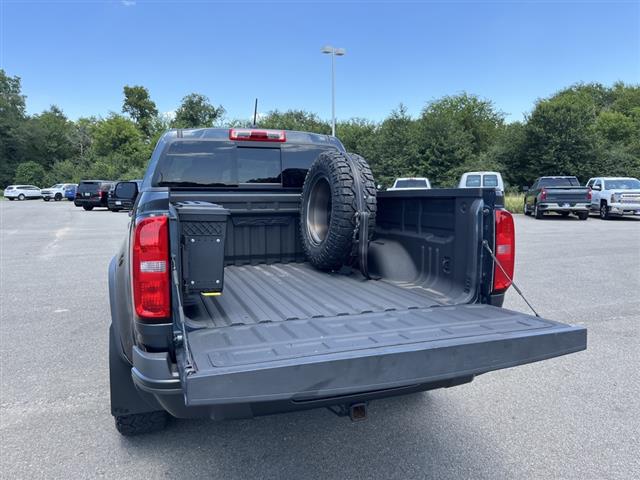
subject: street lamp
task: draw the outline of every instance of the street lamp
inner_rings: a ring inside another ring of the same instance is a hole
[[[332,136],[336,137],[335,136],[336,121],[335,112],[335,56],[343,56],[346,54],[346,50],[342,48],[334,48],[333,46],[327,45],[322,48],[321,51],[322,53],[331,55],[331,66],[332,88]]]

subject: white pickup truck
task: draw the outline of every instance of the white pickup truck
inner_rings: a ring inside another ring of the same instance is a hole
[[[598,212],[601,219],[608,219],[613,216],[632,215],[640,215],[640,180],[628,177],[593,177],[587,182],[586,186],[591,188],[592,192],[590,212]]]

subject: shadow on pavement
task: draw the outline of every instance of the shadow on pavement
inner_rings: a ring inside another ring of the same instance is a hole
[[[463,421],[467,415],[459,415],[460,421],[451,425],[451,396],[435,398],[431,393],[419,393],[407,396],[376,401],[370,404],[369,417],[366,421],[353,423],[347,418],[339,418],[325,409],[262,417],[251,420],[216,422],[205,420],[173,420],[166,431],[155,435],[122,439],[123,445],[133,456],[154,457],[152,461],[165,464],[163,470],[167,476],[185,478],[379,478],[469,478],[481,476],[508,477],[505,467],[495,462],[499,449],[489,444],[484,436]],[[487,458],[492,458],[491,465],[487,465]]]

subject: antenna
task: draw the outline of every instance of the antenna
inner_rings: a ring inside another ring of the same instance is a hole
[[[255,100],[254,110],[253,121],[253,127],[257,126],[256,125],[257,117],[258,99],[257,97]]]

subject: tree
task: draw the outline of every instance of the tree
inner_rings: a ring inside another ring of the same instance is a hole
[[[320,120],[316,114],[302,110],[289,110],[285,112],[275,110],[270,112],[258,122],[258,126],[263,128],[288,130],[305,131],[323,134],[331,134],[331,128],[327,122]]]
[[[124,97],[122,112],[129,114],[146,137],[151,137],[152,120],[158,115],[158,111],[156,105],[151,99],[148,90],[142,86],[129,86],[125,85],[123,89]]]
[[[347,121],[338,122],[336,126],[336,134],[343,144],[347,151],[357,153],[364,156],[366,155],[367,146],[371,145],[372,139],[376,130],[376,124],[365,119],[359,118],[354,118]]]
[[[45,172],[43,167],[39,164],[33,161],[19,163],[15,171],[14,184],[23,184],[38,185],[42,186],[45,179]]]
[[[417,151],[418,147],[416,140],[416,124],[408,114],[405,106],[401,104],[397,109],[392,111],[388,118],[383,121],[372,136],[360,143],[361,153],[369,162],[375,177],[376,182],[386,187],[392,185],[395,178],[401,176],[423,176],[424,166],[419,164]]]
[[[221,117],[225,111],[222,106],[216,107],[210,103],[209,98],[201,94],[193,93],[184,97],[180,106],[176,111],[176,115],[173,124],[174,128],[194,128],[211,127],[215,121]]]
[[[599,145],[594,127],[597,112],[594,104],[590,99],[579,95],[575,96],[559,95],[561,96],[538,102],[526,125],[523,158],[523,173],[530,181],[541,175],[575,175],[584,180],[591,176],[597,175],[599,170],[597,161],[600,155]]]
[[[38,115],[34,115],[22,124],[22,134],[23,142],[21,155],[23,159],[37,162],[42,165],[45,169],[49,169],[55,162],[62,161],[74,157],[78,151],[72,140],[74,129],[73,123],[69,121],[60,108],[54,106]]]
[[[21,130],[21,125],[26,121],[25,112],[25,97],[21,92],[21,81],[19,77],[11,77],[7,75],[4,70],[0,69],[0,186],[11,183],[14,176],[16,166],[20,159],[20,153],[22,141],[20,134]]]

